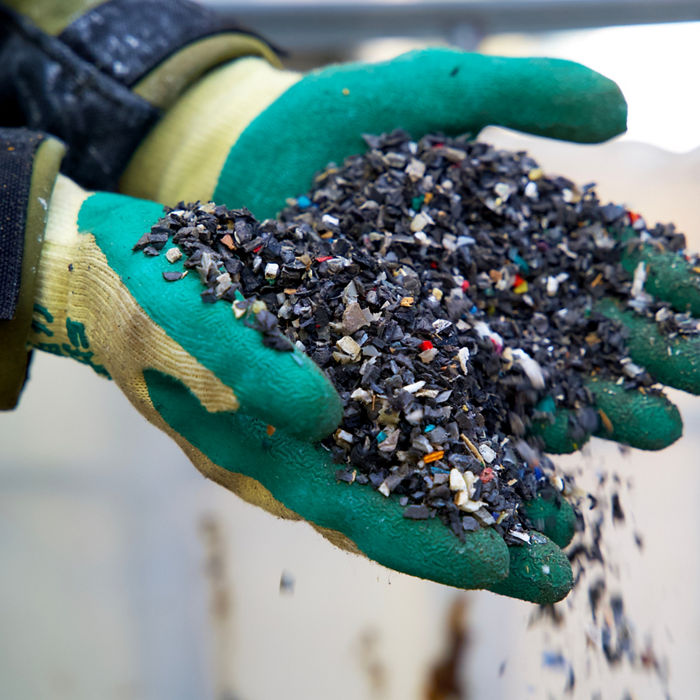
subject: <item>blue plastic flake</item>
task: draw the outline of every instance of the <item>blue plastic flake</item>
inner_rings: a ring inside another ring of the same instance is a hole
[[[427,425],[424,430],[424,433],[427,433],[435,429],[436,426],[432,424],[428,425]]]
[[[434,473],[439,473],[450,474],[449,470],[434,466],[431,465],[431,471]]]
[[[297,198],[297,205],[301,208],[306,208],[310,206],[311,205],[311,201],[307,196],[303,195]]]
[[[539,467],[535,467],[534,470],[534,474],[537,480],[539,480],[543,478],[544,477],[544,473],[543,472]]]
[[[478,312],[478,307],[475,305],[473,305],[469,311],[470,314],[474,314]]]
[[[387,434],[383,431],[381,431],[377,434],[376,439],[378,443],[380,443],[384,441],[387,437]]]
[[[509,251],[508,256],[513,262],[515,262],[522,271],[527,273],[530,270],[529,265],[526,260],[525,260],[520,256],[515,248],[511,248]]]

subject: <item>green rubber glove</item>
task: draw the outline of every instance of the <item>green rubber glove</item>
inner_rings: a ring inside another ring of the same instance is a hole
[[[485,125],[500,125],[535,134],[581,142],[600,142],[625,129],[626,104],[615,83],[580,65],[562,60],[504,58],[465,53],[451,49],[426,49],[375,65],[355,64],[333,66],[302,75],[274,68],[260,58],[241,59],[208,75],[178,101],[135,154],[122,180],[123,191],[173,204],[180,200],[213,200],[231,207],[248,206],[259,219],[275,215],[287,198],[300,195],[310,187],[315,171],[366,148],[360,135],[404,128],[415,138],[433,132],[478,134]],[[672,443],[683,432],[679,411],[663,397],[624,392],[611,382],[591,381],[589,387],[602,413],[597,435],[645,449],[660,449]],[[630,321],[632,359],[668,385],[698,393],[698,343],[677,341],[669,348],[659,340],[651,354],[644,349],[652,329],[605,303],[597,311]],[[698,313],[698,275],[675,254],[659,255],[647,251],[627,256],[652,255],[647,287],[660,298],[668,298],[676,308]],[[549,422],[536,426],[548,450],[559,453],[577,450],[590,435],[572,435],[567,410],[560,410]]]
[[[414,52],[382,64],[333,66],[304,76],[276,69],[259,58],[242,59],[211,73],[181,98],[136,153],[121,182],[125,191],[174,204],[180,200],[215,200],[231,207],[247,206],[260,218],[274,215],[288,198],[308,190],[318,169],[364,148],[362,133],[378,133],[400,127],[417,137],[429,132],[477,134],[486,124],[498,124],[532,133],[585,142],[605,141],[625,128],[626,105],[615,83],[575,63],[543,59],[510,59],[468,54],[446,48]],[[247,455],[253,444],[224,447],[220,435],[232,432],[201,419],[191,423],[197,435],[182,427],[190,442],[222,469],[217,480],[226,483],[231,471],[253,477],[287,507],[318,526],[340,533],[358,550],[392,568],[464,588],[488,587],[503,594],[548,603],[563,596],[571,584],[570,566],[557,546],[545,538],[526,547],[508,547],[490,531],[469,535],[463,545],[440,523],[406,523],[395,503],[367,490],[335,483],[332,467],[323,453],[305,457],[302,465],[289,470],[289,457],[276,463],[273,449],[254,459]],[[537,503],[535,523],[563,547],[574,533],[574,517],[571,507]],[[154,401],[172,424],[175,403]],[[198,407],[182,389],[183,416]],[[154,379],[149,389],[153,398],[169,384]],[[260,440],[269,445],[285,439],[280,432],[271,437],[260,434]],[[285,466],[283,483],[275,474]]]
[[[661,450],[681,437],[683,426],[679,411],[665,396],[625,390],[613,381],[603,381],[592,378],[587,383],[601,416],[600,424],[594,435],[645,450]],[[630,358],[660,383],[696,395],[700,393],[700,335],[666,339],[658,330],[656,325],[611,299],[602,299],[594,308],[595,312],[621,323],[628,331],[627,344]],[[645,292],[667,302],[678,312],[688,312],[696,319],[700,318],[700,269],[687,261],[682,253],[664,252],[632,242],[623,255],[623,266],[631,275],[641,262],[646,266]],[[552,420],[535,426],[534,432],[542,436],[547,451],[554,453],[568,453],[578,450],[591,435],[572,435],[568,409],[555,410],[551,401]],[[635,235],[631,228],[625,234],[625,239],[633,239]]]

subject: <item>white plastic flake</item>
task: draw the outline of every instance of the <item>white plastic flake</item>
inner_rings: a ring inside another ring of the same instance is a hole
[[[479,444],[478,450],[484,460],[487,464],[491,464],[495,459],[497,455],[495,451],[486,443]]]
[[[512,349],[512,354],[514,363],[522,368],[532,385],[536,389],[541,389],[545,387],[545,382],[541,367],[538,362],[531,357],[521,348]]]
[[[470,354],[468,347],[462,347],[458,352],[457,356],[462,371],[466,376],[468,369],[468,365]]]

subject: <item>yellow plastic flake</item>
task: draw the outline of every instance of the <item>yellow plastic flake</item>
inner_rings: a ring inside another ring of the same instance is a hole
[[[497,520],[496,519],[496,524],[499,524],[507,517],[508,513],[507,511],[502,511]]]
[[[413,305],[414,301],[414,297],[408,296],[407,297],[403,297],[400,301],[400,305],[403,307],[409,307]]]
[[[485,461],[483,457],[476,447],[471,441],[464,433],[460,433],[460,438],[465,444],[470,451],[474,456],[477,459],[481,462],[482,466],[485,466]]]
[[[350,93],[350,91],[347,87],[342,89],[342,94],[346,96],[348,96]]]
[[[434,462],[439,460],[443,458],[444,454],[444,450],[439,450],[430,453],[425,456],[423,460],[425,464]]]
[[[543,172],[541,168],[535,168],[529,171],[528,175],[529,179],[534,181],[539,179],[543,177]]]
[[[523,282],[514,287],[513,290],[516,294],[525,294],[528,290],[528,285],[527,281],[523,281]]]

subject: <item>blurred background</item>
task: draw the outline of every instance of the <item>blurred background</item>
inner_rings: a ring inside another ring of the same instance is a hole
[[[38,352],[19,409],[0,417],[0,697],[20,699],[167,699],[263,700],[268,698],[477,699],[564,697],[570,669],[577,682],[566,698],[696,698],[700,644],[700,554],[693,537],[699,528],[700,401],[671,391],[684,416],[685,437],[662,453],[622,452],[614,445],[594,439],[583,453],[556,461],[593,491],[600,473],[617,474],[626,521],[607,532],[608,585],[622,593],[638,644],[652,643],[663,674],[623,662],[612,668],[585,633],[591,623],[585,591],[576,592],[560,605],[563,623],[532,622],[533,606],[482,592],[467,593],[404,576],[333,548],[307,525],[276,520],[201,477],[173,443],[143,420],[114,386],[78,364]],[[493,54],[558,56],[579,61],[617,80],[629,102],[629,133],[602,146],[573,146],[488,128],[481,138],[506,147],[529,150],[549,172],[563,174],[580,183],[596,181],[601,199],[624,203],[653,221],[675,221],[694,249],[700,248],[700,88],[700,6],[696,1],[513,0],[434,2],[258,2],[209,2],[223,15],[233,16],[288,51],[287,66],[304,69],[344,60],[382,60],[418,46],[448,44]],[[643,548],[634,545],[634,533],[643,538]]]

